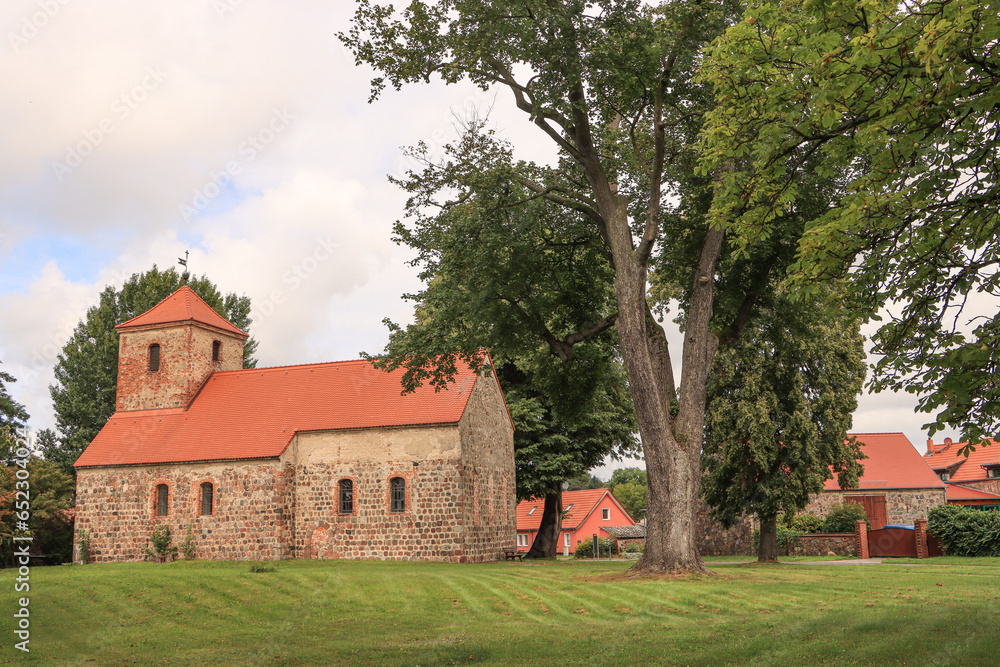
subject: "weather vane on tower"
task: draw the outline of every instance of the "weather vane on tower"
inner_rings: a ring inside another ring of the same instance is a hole
[[[187,267],[189,251],[185,251],[185,258],[178,258],[178,263],[185,268],[181,276],[182,284],[186,285],[190,277]]]

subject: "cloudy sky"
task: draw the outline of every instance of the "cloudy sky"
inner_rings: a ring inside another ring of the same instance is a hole
[[[546,159],[545,144],[502,94],[435,84],[388,92],[368,105],[370,71],[357,67],[334,35],[347,27],[354,5],[349,1],[175,0],[169,3],[140,3],[122,0],[5,0],[0,7],[0,90],[4,90],[0,118],[0,362],[18,381],[7,389],[26,406],[34,429],[55,425],[48,390],[57,353],[105,285],[118,285],[135,272],[172,265],[189,250],[191,272],[206,275],[224,291],[249,295],[255,307],[253,328],[261,367],[356,358],[361,351],[380,352],[388,335],[380,320],[408,321],[412,307],[399,296],[419,288],[408,251],[391,243],[390,227],[402,214],[404,197],[385,177],[406,169],[401,148],[423,141],[434,150],[455,135],[455,120],[492,106],[491,120],[509,137],[524,146],[523,158]],[[910,395],[865,396],[854,420],[855,432],[903,431],[919,449],[926,439]]]

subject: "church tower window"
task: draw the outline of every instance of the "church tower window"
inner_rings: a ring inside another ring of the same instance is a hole
[[[344,479],[339,481],[339,512],[342,514],[349,514],[353,513],[353,481],[349,479]]]
[[[169,490],[167,484],[159,484],[157,487],[157,492],[156,515],[162,517],[166,517],[168,514]]]
[[[201,484],[201,515],[206,516],[211,516],[213,512],[214,492],[213,484],[210,482],[205,482]]]
[[[212,361],[216,362],[220,361],[221,355],[221,342],[216,340],[212,344]]]
[[[390,483],[391,499],[390,511],[396,513],[405,511],[405,480],[399,476],[391,479]]]
[[[160,362],[160,345],[154,343],[149,346],[149,369],[151,372],[155,372],[159,370]]]

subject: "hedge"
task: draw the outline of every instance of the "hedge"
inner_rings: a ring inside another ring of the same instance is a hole
[[[941,505],[931,509],[928,514],[928,530],[940,538],[946,553],[950,556],[1000,556],[1000,511],[983,511],[957,505]]]

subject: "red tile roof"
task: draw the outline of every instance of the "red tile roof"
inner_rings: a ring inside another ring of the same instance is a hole
[[[943,488],[944,484],[923,459],[903,433],[861,433],[848,435],[856,436],[868,458],[861,461],[864,471],[857,488],[861,490],[915,488]],[[839,490],[840,488],[835,477],[825,481],[824,490]]]
[[[187,408],[116,412],[76,462],[77,467],[279,457],[297,431],[301,431],[457,423],[461,419],[478,377],[466,366],[460,366],[455,382],[444,392],[425,386],[401,396],[402,369],[389,373],[374,369],[367,360],[220,372],[213,373]],[[496,382],[495,375],[483,380]]]
[[[995,440],[989,440],[987,445],[981,446],[976,446],[975,451],[969,453],[967,458],[958,452],[966,446],[966,442],[955,443],[946,438],[944,445],[936,445],[929,441],[929,452],[924,457],[928,465],[933,469],[938,470],[949,469],[949,481],[958,482],[987,479],[986,466],[991,465],[1000,466],[1000,447]]]
[[[237,328],[221,316],[204,301],[188,286],[184,285],[158,304],[148,311],[116,326],[117,330],[151,325],[195,321],[245,337],[249,335]]]
[[[1000,495],[999,495],[960,485],[948,483],[946,486],[946,496],[948,501],[963,500],[979,500],[996,502],[1000,502]]]
[[[566,491],[562,493],[563,509],[565,513],[562,523],[562,528],[566,530],[574,530],[580,526],[606,494],[610,494],[609,490],[604,488],[575,491]],[[519,502],[516,509],[517,513],[517,530],[538,530],[544,508],[544,499],[535,498]],[[535,508],[534,512],[530,511]]]

